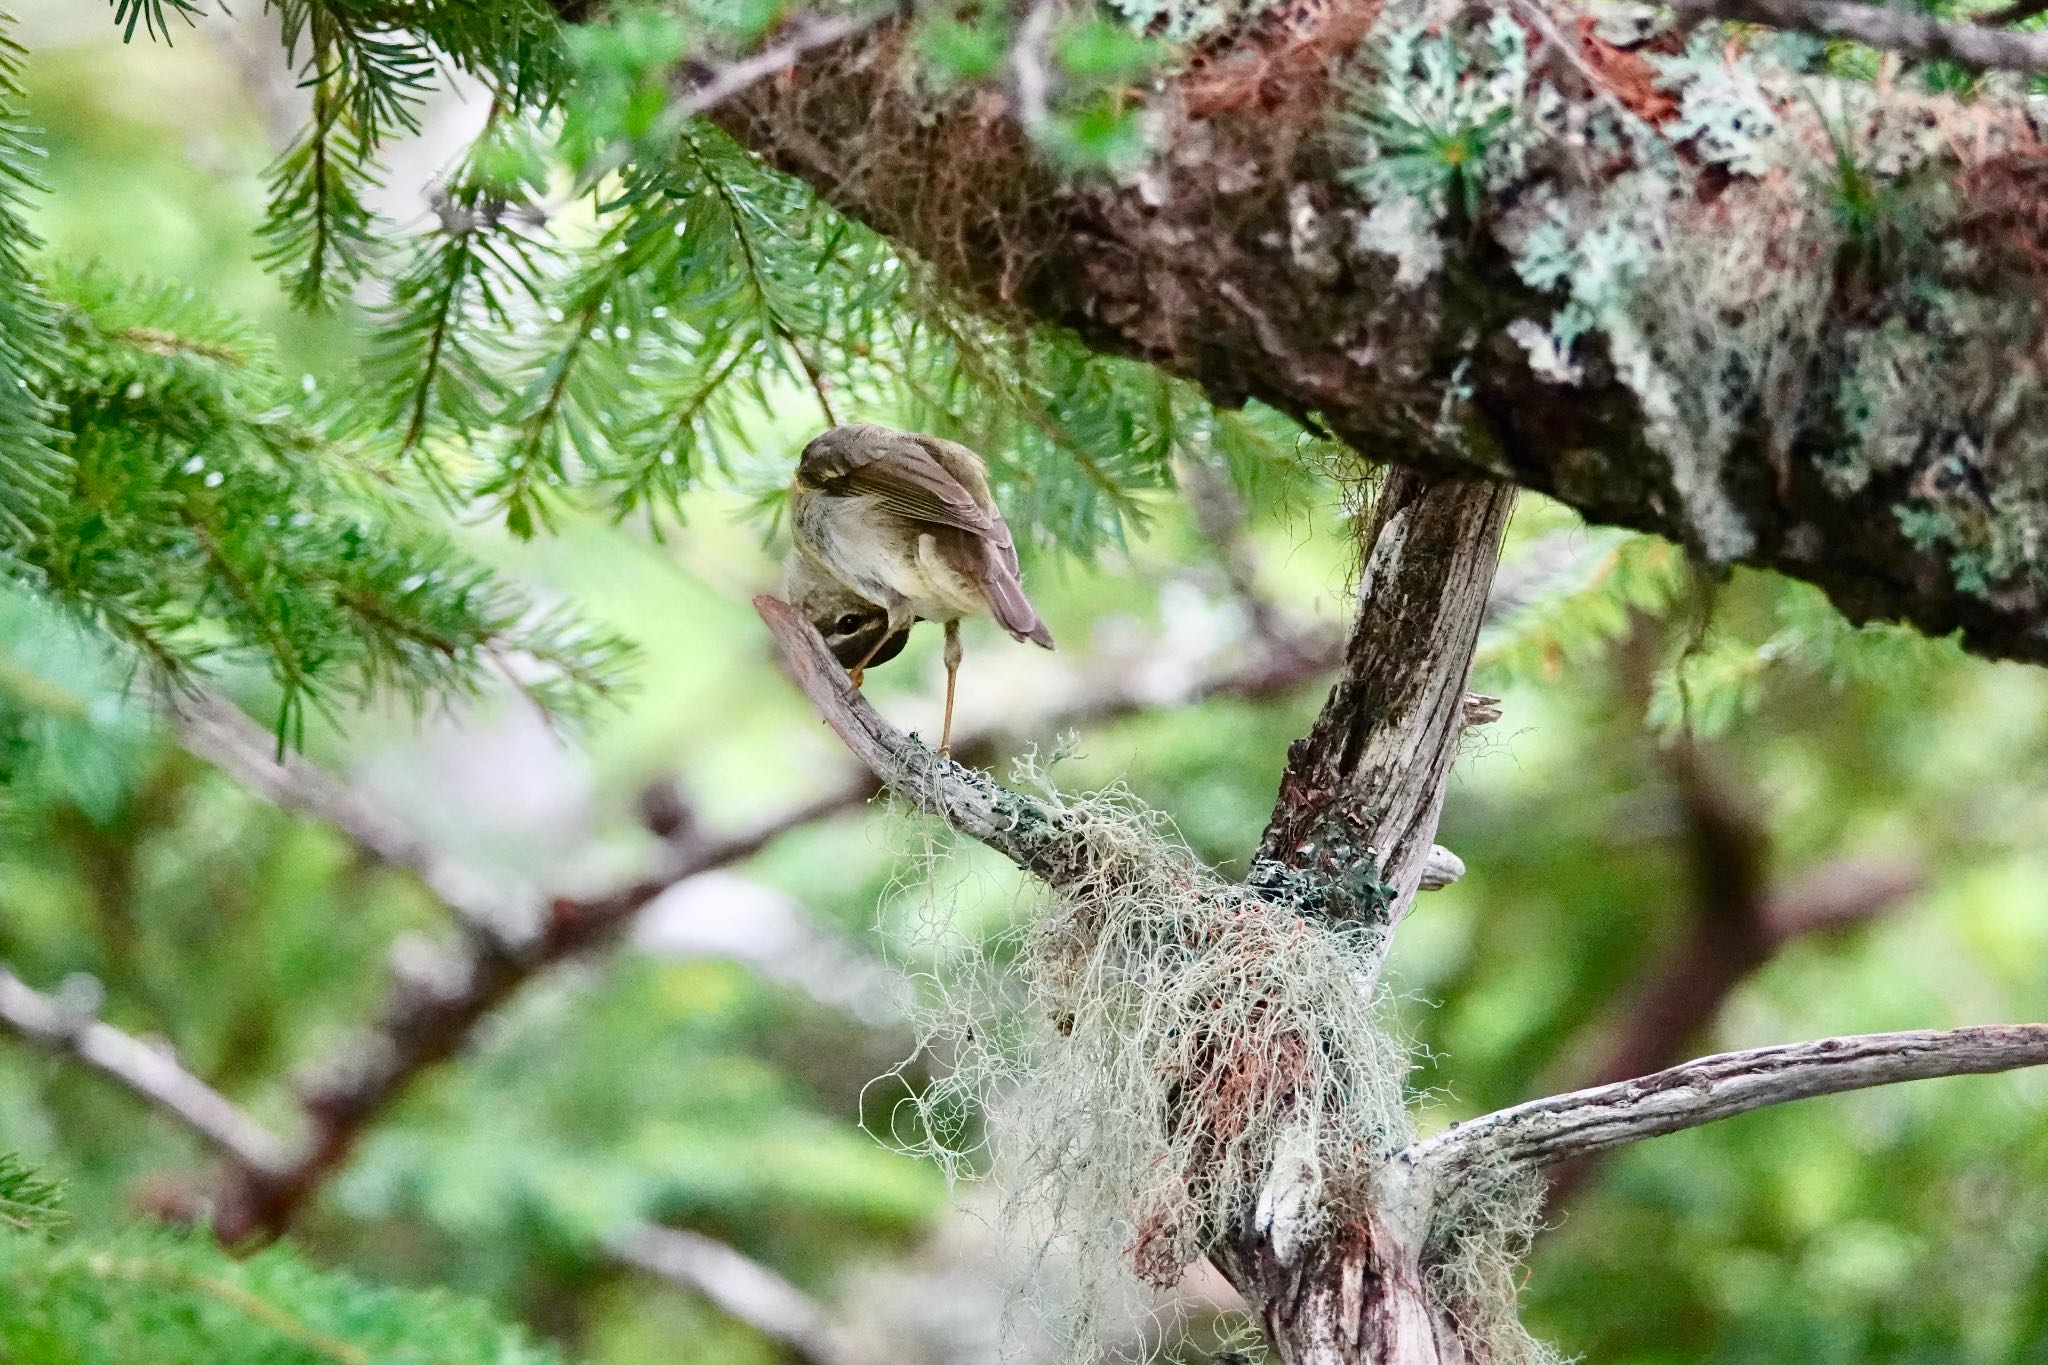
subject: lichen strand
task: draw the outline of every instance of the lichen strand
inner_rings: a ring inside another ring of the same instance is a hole
[[[1516,1307],[1523,1266],[1539,1224],[1544,1181],[1531,1167],[1521,1166],[1472,1172],[1436,1211],[1422,1256],[1425,1282],[1432,1305],[1456,1324],[1459,1336],[1486,1348],[1474,1358],[1498,1365],[1563,1365],[1564,1357],[1523,1328]]]

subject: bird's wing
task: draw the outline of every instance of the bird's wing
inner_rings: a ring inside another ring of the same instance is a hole
[[[985,466],[979,456],[965,446],[938,438],[920,435],[915,437],[934,461],[940,464],[971,497],[989,520],[990,528],[978,534],[980,552],[970,571],[996,619],[1013,637],[1053,648],[1053,638],[1024,591],[1018,554],[1008,527],[989,490]]]
[[[982,500],[933,451],[925,438],[878,429],[868,439],[836,445],[829,453],[807,454],[799,474],[807,481],[835,493],[862,494],[875,498],[883,507],[912,520],[957,529],[1007,542],[1009,531],[986,498],[984,482]]]

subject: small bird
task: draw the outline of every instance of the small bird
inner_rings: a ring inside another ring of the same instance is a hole
[[[868,653],[850,666],[855,678],[919,618],[945,626],[946,706],[939,753],[948,754],[957,672],[961,657],[958,622],[967,616],[990,615],[1016,639],[1053,649],[1053,638],[1024,592],[1014,540],[990,492],[985,464],[977,454],[958,443],[872,424],[850,424],[829,429],[804,447],[791,490],[792,530],[799,553],[826,576],[885,613],[885,623]]]
[[[810,620],[839,663],[854,672],[880,665],[898,656],[908,641],[909,626],[890,632],[888,613],[881,607],[862,598],[824,572],[808,555],[800,551],[792,553],[786,562],[783,597]]]

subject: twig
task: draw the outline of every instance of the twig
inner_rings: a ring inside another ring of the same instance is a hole
[[[1035,0],[1017,25],[1009,55],[1010,75],[1018,124],[1035,139],[1043,133],[1049,121],[1050,87],[1047,50],[1056,8],[1055,0]]]
[[[762,82],[791,71],[808,56],[854,38],[909,10],[909,0],[899,0],[825,18],[810,14],[797,14],[782,26],[788,36],[748,56],[717,63],[688,62],[676,73],[672,98],[640,144],[659,145],[678,135],[692,119],[707,113]],[[548,217],[634,158],[636,144],[616,144],[582,170],[567,193],[548,207]],[[566,18],[583,7],[574,0],[549,0],[558,13]]]
[[[33,989],[7,968],[0,966],[0,1025],[47,1051],[72,1058],[127,1089],[197,1133],[238,1167],[266,1173],[281,1171],[291,1162],[288,1145],[248,1116],[233,1103],[180,1064],[168,1048],[155,1046],[72,1008],[59,999]]]
[[[855,1358],[836,1341],[827,1314],[815,1301],[775,1271],[751,1259],[726,1244],[696,1232],[633,1221],[618,1228],[605,1238],[606,1249],[616,1260],[691,1291],[785,1348],[804,1365],[848,1365]]]
[[[1410,1147],[1398,1160],[1420,1179],[1422,1188],[1441,1194],[1474,1172],[1515,1165],[1540,1166],[1799,1099],[1919,1079],[1997,1072],[2048,1063],[2048,1024],[2014,1024],[1838,1037],[1710,1056],[1640,1078],[1544,1098],[1476,1118]]]
[[[1674,8],[1682,21],[1692,23],[1709,18],[1757,24],[1855,42],[1918,59],[1942,59],[1973,71],[2002,70],[2037,72],[2048,70],[2048,34],[2017,32],[1972,23],[1938,20],[1895,7],[1844,0],[1676,0]]]
[[[1567,39],[1545,8],[1535,0],[1510,0],[1510,6],[1586,84],[1590,93],[1608,107],[1622,129],[1634,129],[1642,123],[1641,118],[1630,109],[1585,58],[1579,46]]]
[[[413,873],[424,887],[467,925],[495,931],[508,929],[506,893],[456,860],[446,856],[356,788],[295,752],[278,759],[271,735],[223,697],[203,694],[172,698],[167,709],[184,747],[256,796],[287,811],[328,823],[378,862]],[[531,906],[517,922],[531,922]]]
[[[664,118],[676,126],[712,109],[762,81],[789,71],[811,53],[842,43],[905,11],[905,4],[887,3],[827,18],[806,14],[795,15],[785,26],[788,36],[752,55],[686,74],[679,95],[667,108]]]
[[[1299,650],[1297,636],[1270,598],[1259,588],[1257,560],[1245,536],[1246,508],[1225,474],[1201,457],[1185,460],[1183,480],[1187,501],[1198,528],[1209,545],[1230,592],[1244,612],[1254,637],[1275,652]]]

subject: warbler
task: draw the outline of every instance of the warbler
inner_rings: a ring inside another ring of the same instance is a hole
[[[958,667],[962,657],[958,623],[967,616],[991,615],[1013,638],[1053,649],[1053,638],[1025,593],[1014,539],[990,492],[985,464],[975,452],[955,442],[869,423],[833,427],[812,440],[801,454],[791,491],[791,524],[798,553],[824,575],[885,614],[868,653],[849,666],[857,677],[919,619],[942,623],[945,630],[946,702],[939,752],[948,753]],[[853,623],[841,638],[855,639],[860,623]]]

